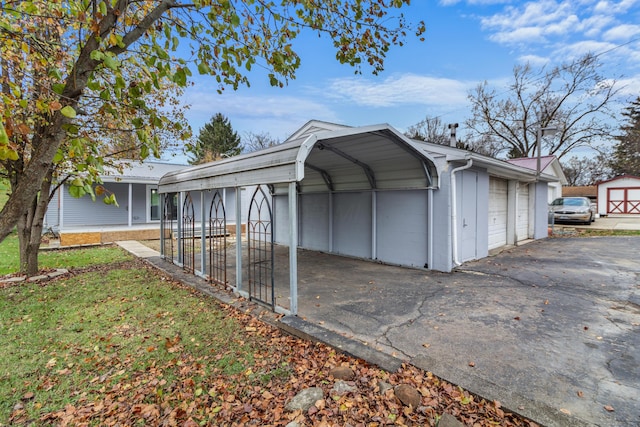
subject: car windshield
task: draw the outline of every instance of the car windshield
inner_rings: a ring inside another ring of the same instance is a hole
[[[588,202],[584,199],[576,198],[558,198],[560,199],[555,199],[552,203],[553,206],[589,206]]]

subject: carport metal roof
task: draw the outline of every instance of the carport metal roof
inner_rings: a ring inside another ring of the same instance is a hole
[[[406,137],[387,124],[371,126],[325,131],[298,138],[270,148],[210,163],[190,167],[168,173],[159,180],[159,193],[165,193],[267,184],[282,184],[301,181],[300,192],[412,188],[438,188],[438,174],[433,158],[426,152],[418,148]]]

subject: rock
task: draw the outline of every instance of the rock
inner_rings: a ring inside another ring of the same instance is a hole
[[[323,392],[321,388],[317,387],[312,387],[303,390],[296,395],[285,407],[287,410],[292,411],[301,410],[305,412],[319,400],[323,398]]]
[[[440,419],[437,424],[437,427],[464,427],[464,424],[459,421],[453,416],[447,413],[443,413]]]
[[[404,405],[409,406],[415,409],[420,406],[422,398],[419,392],[415,388],[405,384],[401,384],[403,385],[396,386],[394,390],[395,395]]]
[[[352,369],[346,366],[337,366],[330,371],[329,374],[338,380],[343,380],[347,381],[352,380],[355,376],[355,374]]]
[[[346,382],[342,380],[338,380],[334,385],[331,391],[335,394],[340,395],[348,393],[357,391],[357,388],[355,386],[351,385]]]
[[[302,427],[302,425],[297,421],[292,421],[285,426],[287,427]]]
[[[0,282],[13,283],[21,282],[27,279],[26,278],[25,276],[15,276],[13,277],[0,279]]]
[[[37,276],[32,276],[28,278],[29,283],[30,282],[33,282],[43,280],[48,278],[48,276],[46,275],[35,275]]]
[[[65,274],[69,272],[68,271],[67,269],[58,269],[55,271],[47,274],[49,278],[54,278]]]
[[[379,380],[377,385],[380,391],[380,394],[385,394],[387,390],[389,390],[393,388],[393,386],[385,381]]]

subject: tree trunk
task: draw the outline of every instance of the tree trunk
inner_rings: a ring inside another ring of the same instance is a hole
[[[25,213],[20,217],[17,225],[18,231],[20,259],[20,273],[30,277],[38,274],[39,270],[38,261],[39,250],[41,243],[44,218],[50,198],[51,182],[53,174],[53,166],[51,166],[47,172],[41,186],[40,191],[36,196]]]

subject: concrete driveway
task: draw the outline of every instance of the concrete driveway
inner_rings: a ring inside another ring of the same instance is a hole
[[[534,242],[479,261],[465,264],[452,274],[406,269],[315,253],[317,269],[310,267],[301,277],[299,292],[299,316],[311,325],[322,327],[371,348],[414,364],[486,398],[498,400],[506,407],[546,425],[640,426],[640,237],[599,237],[595,238],[560,238]]]

